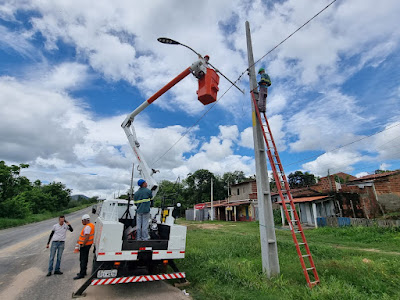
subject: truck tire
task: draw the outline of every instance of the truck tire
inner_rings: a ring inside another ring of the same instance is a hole
[[[95,255],[93,258],[92,270],[92,274],[94,273],[101,263],[102,262],[99,262],[97,261]]]

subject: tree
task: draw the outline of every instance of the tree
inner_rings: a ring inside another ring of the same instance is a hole
[[[185,197],[188,201],[188,205],[191,206],[195,204],[210,201],[211,181],[211,177],[216,183],[216,178],[213,173],[204,169],[200,169],[193,173],[194,174],[189,173],[187,178],[184,180],[185,188]]]
[[[53,206],[54,208],[50,211],[54,211],[61,208],[65,208],[67,207],[70,200],[70,198],[71,190],[67,188],[66,187],[63,183],[59,182],[52,182],[51,184],[45,185],[41,187],[42,192],[49,195],[53,200],[51,201],[54,201]]]
[[[188,206],[186,199],[184,197],[184,184],[178,181],[173,182],[166,180],[162,180],[159,185],[159,191],[157,195],[154,200],[154,206],[161,206],[164,202],[164,205],[172,205],[180,202],[183,208],[187,208]]]
[[[0,203],[8,199],[10,199],[22,192],[29,190],[31,188],[30,181],[25,177],[20,175],[21,169],[30,167],[26,164],[24,164],[7,166],[4,161],[0,161]]]
[[[393,172],[390,170],[378,170],[380,169],[376,170],[375,169],[374,174],[380,174],[388,172]]]
[[[310,186],[316,183],[315,176],[312,174],[308,172],[303,173],[302,171],[297,171],[289,174],[288,178],[289,180],[289,184],[291,188],[297,188],[301,187]]]

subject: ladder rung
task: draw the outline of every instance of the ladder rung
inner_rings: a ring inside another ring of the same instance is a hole
[[[307,243],[298,243],[298,245],[305,245]]]
[[[315,267],[309,267],[311,268],[306,268],[307,271],[315,269]]]
[[[315,282],[310,282],[311,285],[315,285],[319,283],[319,281],[313,281]]]
[[[267,241],[269,242],[267,243],[271,243],[269,244],[274,243],[277,241],[271,239]]]
[[[302,257],[310,257],[312,255],[309,254],[305,254],[307,255],[302,255]]]
[[[296,220],[289,220],[292,222],[299,222]]]
[[[301,233],[303,231],[297,230],[296,232],[296,230],[293,232],[297,233]]]

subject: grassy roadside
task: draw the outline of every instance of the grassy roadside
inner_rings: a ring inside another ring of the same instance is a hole
[[[207,222],[180,222],[180,223],[188,226],[186,258],[179,262],[180,269],[185,271],[191,284],[187,289],[196,300],[205,299],[357,299],[400,299],[398,284],[400,280],[400,255],[389,254],[384,251],[396,251],[400,254],[400,232],[379,228],[323,228],[315,230],[307,230],[306,234],[321,281],[321,285],[311,290],[305,286],[305,281],[289,231],[285,230],[277,230],[278,247],[281,271],[281,275],[268,281],[261,271],[259,228],[257,223]],[[369,248],[379,249],[384,252],[369,252],[362,250]]]
[[[85,208],[93,205],[93,203],[89,204],[85,204],[75,207],[63,210],[59,212],[47,212],[40,214],[33,214],[23,219],[22,219],[0,218],[0,229],[4,229],[23,225],[36,222],[42,221],[44,220],[53,218],[63,214],[65,215]]]

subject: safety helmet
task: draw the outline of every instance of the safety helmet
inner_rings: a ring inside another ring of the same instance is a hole
[[[204,58],[205,59],[209,60],[210,59],[209,55],[205,55]]]
[[[260,68],[258,71],[258,74],[263,71],[265,71],[265,69],[264,68]]]
[[[143,183],[147,182],[143,179],[139,179],[137,183],[139,185],[137,186],[142,186],[143,184]]]
[[[87,214],[85,214],[82,216],[82,220],[89,220],[90,218],[91,217]]]

